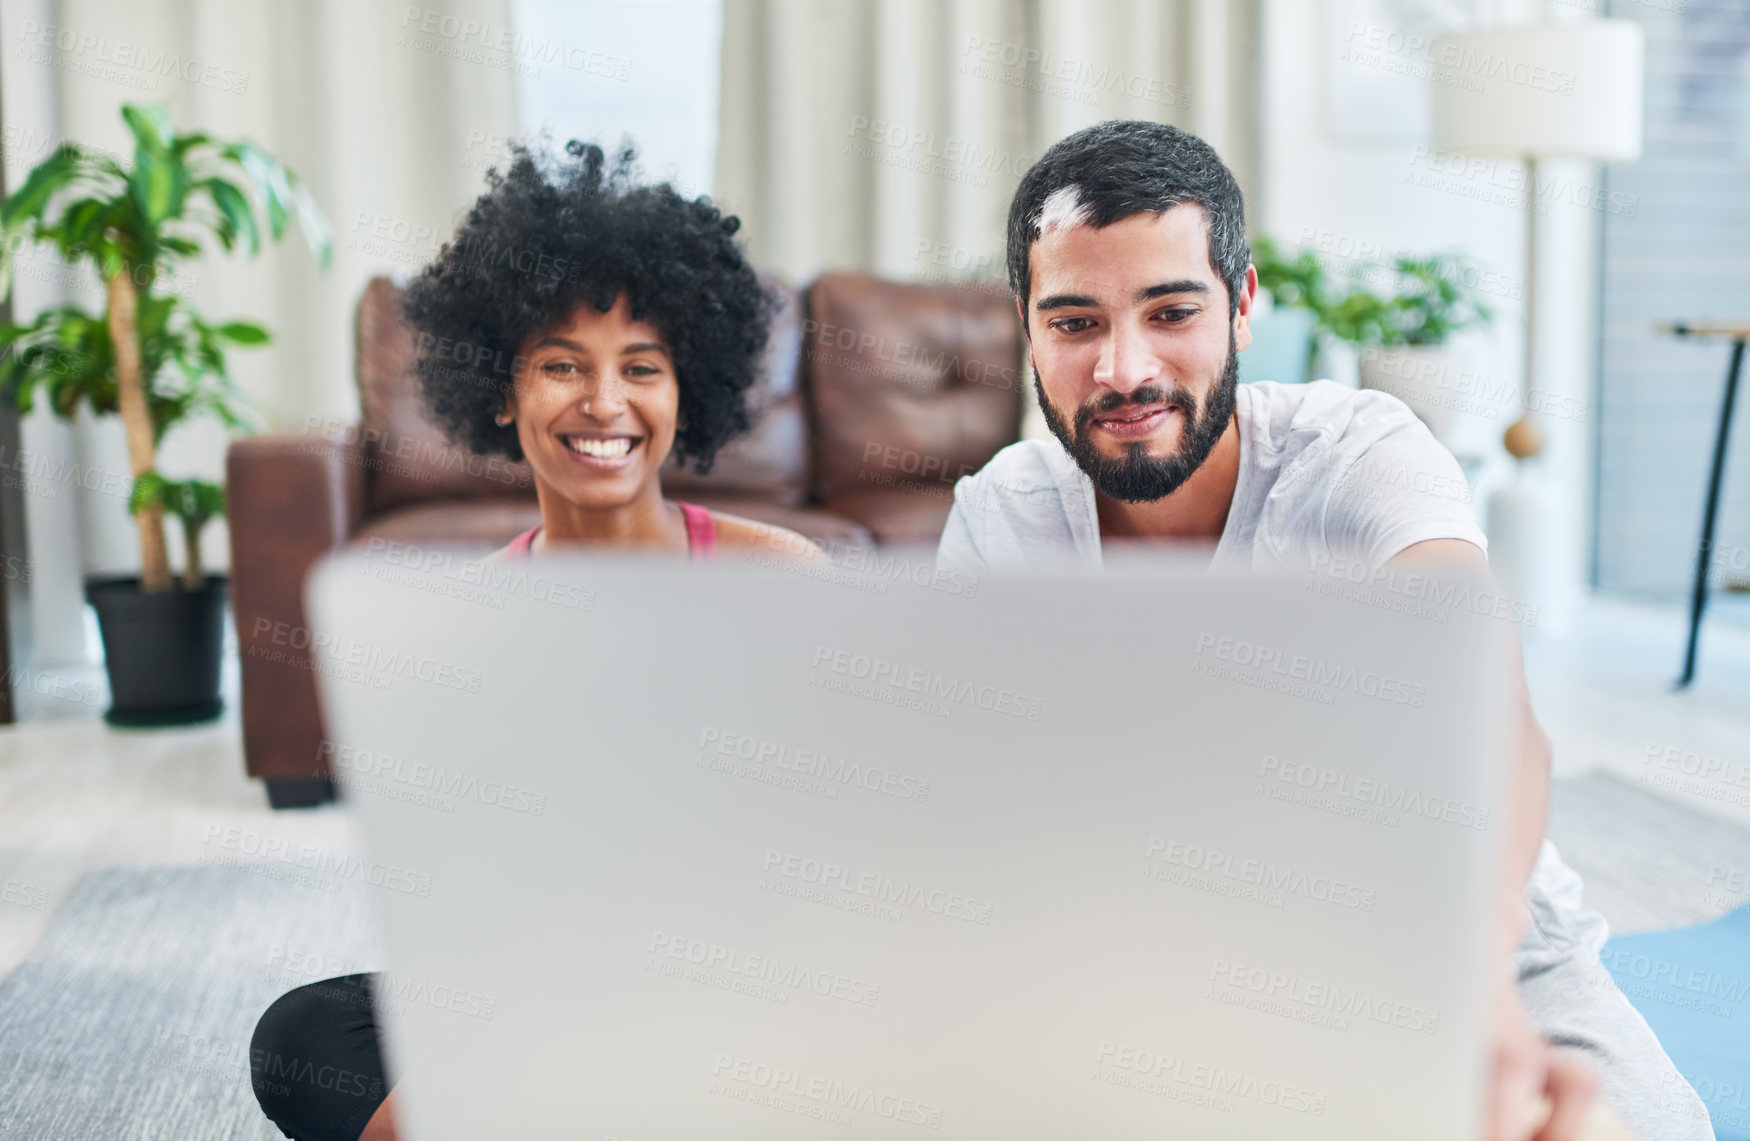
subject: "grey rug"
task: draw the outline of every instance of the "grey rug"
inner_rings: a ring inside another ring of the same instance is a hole
[[[367,899],[357,889],[334,893],[269,877],[264,868],[229,867],[110,869],[88,874],[61,907],[41,941],[0,988],[0,1137],[13,1141],[215,1141],[219,1139],[278,1141],[280,1134],[260,1112],[249,1086],[248,1048],[255,1021],[277,994],[315,978],[378,965]]]

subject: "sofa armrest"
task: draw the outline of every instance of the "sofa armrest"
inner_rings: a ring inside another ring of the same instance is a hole
[[[305,625],[302,586],[310,567],[326,552],[343,545],[362,520],[366,455],[355,433],[350,441],[283,433],[245,438],[232,443],[227,456],[227,509],[231,546],[230,588],[237,631],[242,685],[242,721],[247,772],[263,778],[293,780],[325,775],[328,766],[319,751],[323,735]]]

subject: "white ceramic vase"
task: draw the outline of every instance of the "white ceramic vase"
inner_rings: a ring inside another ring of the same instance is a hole
[[[1388,393],[1403,401],[1428,427],[1436,438],[1449,446],[1460,402],[1456,397],[1461,374],[1459,360],[1444,346],[1402,346],[1389,348],[1369,347],[1360,350],[1358,364],[1359,387]]]

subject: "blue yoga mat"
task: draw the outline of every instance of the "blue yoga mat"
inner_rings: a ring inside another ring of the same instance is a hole
[[[1666,931],[1613,937],[1602,948],[1601,959],[1618,986],[1647,1021],[1679,1070],[1689,1081],[1708,1108],[1718,1141],[1750,1141],[1750,905],[1746,905],[1711,923]]]

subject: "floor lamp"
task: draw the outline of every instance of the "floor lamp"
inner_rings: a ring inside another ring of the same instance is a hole
[[[1516,460],[1514,482],[1491,496],[1488,506],[1492,564],[1507,589],[1536,596],[1529,584],[1551,573],[1550,558],[1539,551],[1555,532],[1549,499],[1528,476],[1526,462],[1543,451],[1543,432],[1529,403],[1537,368],[1538,218],[1545,206],[1537,173],[1540,159],[1566,158],[1593,161],[1627,161],[1640,157],[1645,39],[1639,26],[1628,21],[1599,19],[1458,33],[1439,37],[1433,45],[1433,142],[1437,149],[1473,157],[1520,159],[1526,164],[1525,336],[1519,417],[1504,433],[1504,446]],[[1595,186],[1575,198],[1579,207],[1592,206],[1600,190]]]

